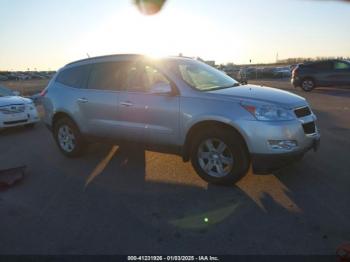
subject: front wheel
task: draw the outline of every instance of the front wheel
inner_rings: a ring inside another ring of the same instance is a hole
[[[249,168],[250,162],[249,154],[245,144],[241,137],[235,132],[227,129],[217,128],[211,128],[196,137],[196,138],[192,145],[191,156],[191,161],[194,168],[200,177],[209,183],[231,185],[240,180],[247,172]]]

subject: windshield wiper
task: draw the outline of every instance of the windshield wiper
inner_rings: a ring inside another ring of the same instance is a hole
[[[234,83],[233,85],[218,87],[214,89],[224,89],[234,87],[236,87],[240,85],[240,83]]]
[[[223,89],[229,88],[236,87],[240,85],[240,83],[234,83],[233,85],[225,86],[218,86],[205,89],[200,90],[202,91],[206,91],[204,92],[209,91],[213,91]]]

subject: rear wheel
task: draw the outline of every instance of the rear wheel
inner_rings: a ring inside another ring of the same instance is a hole
[[[301,83],[301,87],[305,92],[309,92],[313,90],[315,87],[315,83],[313,79],[309,78],[304,78],[306,79],[303,79]]]
[[[74,122],[68,118],[61,118],[54,124],[54,128],[53,132],[55,140],[61,152],[68,157],[77,157],[81,155],[85,146],[85,142],[78,128]]]
[[[231,185],[240,180],[248,171],[250,162],[248,151],[242,138],[233,131],[227,129],[217,128],[212,128],[203,132],[195,138],[195,140],[192,145],[191,156],[191,161],[194,168],[200,177],[209,183]]]

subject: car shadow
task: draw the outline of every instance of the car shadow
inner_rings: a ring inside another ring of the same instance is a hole
[[[225,224],[246,224],[246,212],[261,216],[269,216],[269,212],[277,206],[286,214],[296,214],[300,212],[298,205],[287,193],[287,187],[274,175],[254,175],[250,169],[247,175],[235,185],[225,186],[219,186],[208,184],[200,179],[189,164],[184,164],[179,157],[149,152],[139,148],[135,146],[119,147],[103,171],[91,181],[85,188],[86,192],[97,186],[118,194],[119,199],[124,199],[124,204],[134,216],[143,221],[163,230],[167,229],[171,231],[178,230],[185,232],[200,233],[206,232]],[[249,225],[253,227],[258,225]]]
[[[36,127],[21,126],[17,126],[15,127],[10,127],[2,129],[0,129],[0,136],[10,136],[18,134],[25,132],[31,132]]]
[[[184,238],[194,238],[200,235],[205,236],[215,236],[219,234],[231,244],[242,250],[246,249],[246,243],[253,243],[251,248],[256,252],[262,252],[268,250],[277,253],[292,244],[296,250],[304,250],[306,244],[312,239],[315,243],[313,250],[329,247],[334,248],[340,239],[345,239],[345,233],[339,233],[338,237],[325,244],[323,236],[335,232],[339,232],[339,228],[330,228],[327,224],[329,220],[345,223],[328,210],[323,210],[314,195],[317,191],[309,189],[315,181],[315,169],[304,160],[304,164],[295,164],[272,174],[264,175],[256,175],[250,170],[247,175],[235,185],[225,186],[219,186],[207,184],[200,179],[189,164],[184,164],[179,157],[149,152],[135,146],[126,146],[118,148],[106,167],[85,189],[87,193],[97,187],[102,188],[111,194],[116,196],[132,218],[153,229],[157,238],[159,248],[166,247],[166,238],[178,240],[183,239],[184,243],[188,243]],[[317,158],[313,155],[313,161],[317,162]],[[169,251],[175,251],[173,246]],[[224,250],[229,247],[224,245]]]
[[[349,143],[350,135],[350,125],[347,123],[338,119],[335,115],[323,110],[313,110],[313,111],[317,117],[317,123],[318,127],[320,130],[321,135],[324,134],[327,136],[327,143],[331,142],[331,140],[336,140],[333,143],[337,141],[343,141],[343,143]],[[344,116],[346,115],[346,111],[341,111]]]
[[[320,94],[333,96],[340,97],[350,97],[350,87],[318,87],[310,92]]]

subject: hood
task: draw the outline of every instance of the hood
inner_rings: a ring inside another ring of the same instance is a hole
[[[268,103],[277,104],[291,108],[299,106],[303,106],[307,103],[305,98],[294,94],[290,92],[285,91],[275,88],[253,85],[243,85],[235,87],[210,91],[208,93],[219,95],[225,97],[232,97],[236,99],[244,99],[255,100],[260,102],[264,102]]]
[[[17,96],[9,96],[5,97],[0,97],[0,107],[3,106],[15,105],[20,104],[27,104],[33,102],[30,99]]]

